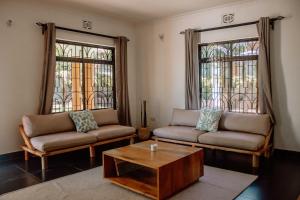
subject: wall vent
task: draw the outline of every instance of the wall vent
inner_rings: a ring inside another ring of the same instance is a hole
[[[234,17],[236,16],[232,13],[228,13],[230,14],[223,14],[222,17],[222,24],[230,24],[234,22]]]
[[[87,20],[83,20],[82,23],[82,28],[91,30],[92,28],[92,22]]]

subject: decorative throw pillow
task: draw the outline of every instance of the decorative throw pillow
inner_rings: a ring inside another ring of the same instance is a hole
[[[206,108],[200,110],[200,117],[197,123],[196,129],[204,131],[216,132],[218,129],[219,121],[221,117],[223,111],[218,109],[214,109]]]
[[[94,118],[92,113],[90,111],[86,110],[83,111],[71,112],[70,111],[69,115],[73,121],[76,127],[77,132],[81,132],[85,133],[91,130],[94,130],[98,128],[97,124]]]

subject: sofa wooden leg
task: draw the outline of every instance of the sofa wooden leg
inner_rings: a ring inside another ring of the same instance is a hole
[[[134,144],[134,137],[131,137],[130,140],[130,144]]]
[[[28,161],[29,159],[29,153],[26,151],[24,151],[24,157],[25,161]]]
[[[89,148],[90,154],[90,158],[94,158],[95,156],[95,149],[93,145],[90,145]]]
[[[252,156],[252,167],[254,168],[258,168],[259,166],[259,156],[258,156],[254,154]]]
[[[48,168],[47,161],[47,157],[43,157],[45,156],[41,157],[41,162],[42,170],[44,170]]]
[[[270,148],[268,148],[264,153],[264,157],[266,158],[270,158]]]

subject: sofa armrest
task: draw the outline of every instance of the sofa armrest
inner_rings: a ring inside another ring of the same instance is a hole
[[[24,129],[23,125],[19,125],[19,131],[26,145],[29,149],[34,150],[34,148],[30,141],[30,139],[26,134],[24,130]]]

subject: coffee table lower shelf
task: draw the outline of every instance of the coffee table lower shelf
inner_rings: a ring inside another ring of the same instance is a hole
[[[131,190],[135,192],[143,195],[153,199],[157,199],[157,190],[156,186],[144,183],[144,182],[133,179],[135,178],[125,177],[112,177],[110,178],[106,178],[109,180],[113,183],[127,189]]]

